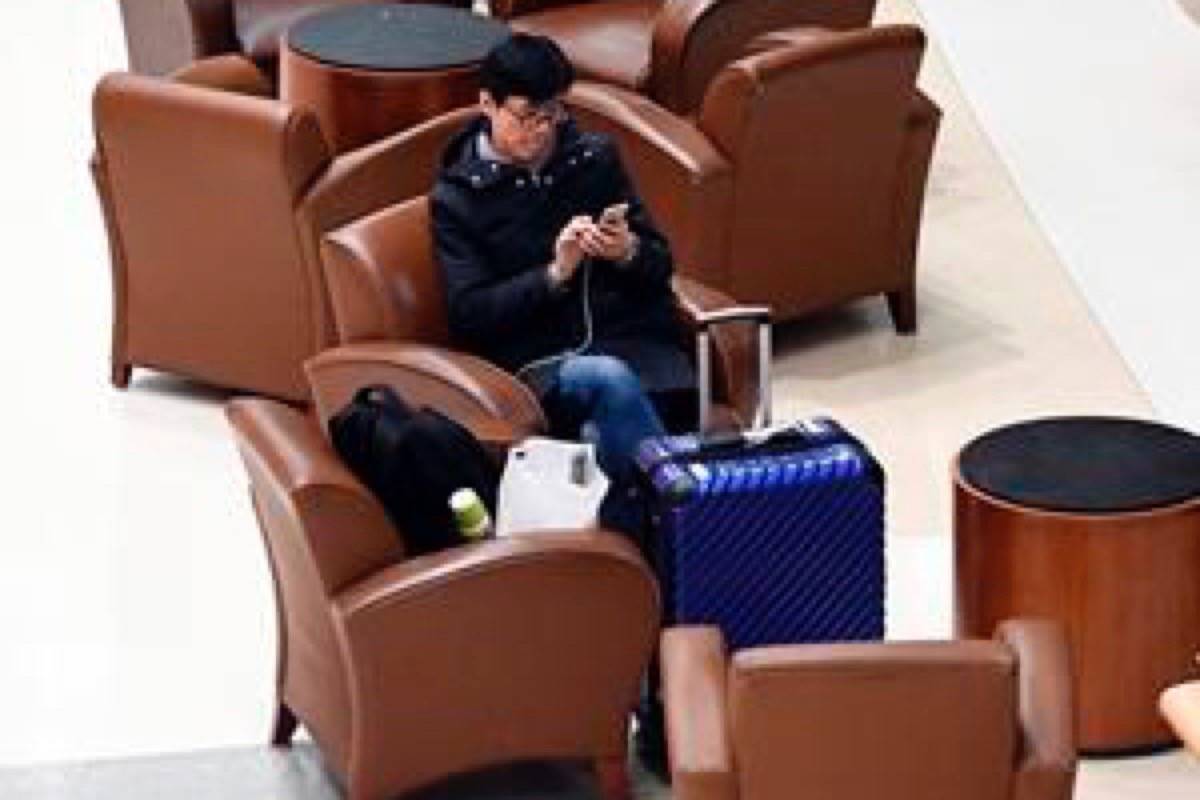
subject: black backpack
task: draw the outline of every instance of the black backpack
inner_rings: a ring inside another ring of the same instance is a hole
[[[373,385],[360,389],[349,404],[329,420],[329,431],[335,449],[358,478],[375,494],[400,533],[409,555],[420,555],[464,543],[449,507],[449,496],[457,489],[467,487],[474,489],[494,518],[500,470],[470,431],[441,413],[425,407],[414,410],[387,386]]]

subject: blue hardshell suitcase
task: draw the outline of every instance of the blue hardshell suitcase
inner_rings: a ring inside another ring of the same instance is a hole
[[[659,574],[669,624],[718,624],[732,649],[770,644],[882,639],[884,631],[884,477],[881,467],[859,441],[830,418],[813,418],[786,425],[757,427],[743,434],[671,436],[645,440],[635,456],[650,514],[650,550]],[[699,358],[702,404],[711,396],[705,358]],[[766,358],[760,361],[760,396],[768,396]],[[760,400],[756,423],[769,423],[769,400]],[[770,343],[760,321],[760,348],[767,350]]]

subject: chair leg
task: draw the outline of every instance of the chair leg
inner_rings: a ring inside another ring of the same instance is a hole
[[[128,386],[131,376],[132,368],[130,364],[114,360],[111,365],[110,379],[113,386],[119,389],[124,389]]]
[[[886,294],[889,310],[896,333],[903,335],[915,334],[916,329],[916,289],[914,283],[906,287]]]
[[[599,758],[595,759],[593,764],[601,796],[605,800],[631,800],[632,795],[626,757],[622,755]]]
[[[290,745],[292,737],[298,727],[298,720],[285,703],[279,701],[273,723],[270,741],[272,746],[282,747]]]

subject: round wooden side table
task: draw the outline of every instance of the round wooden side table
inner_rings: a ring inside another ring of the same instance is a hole
[[[343,153],[420,123],[449,110],[478,102],[478,66],[489,50],[509,34],[505,24],[458,8],[419,4],[368,4],[341,7],[305,18],[288,30],[280,54],[280,97],[287,102],[314,110],[335,153]]]
[[[1173,736],[1157,713],[1157,695],[1167,686],[1198,676],[1194,659],[1200,648],[1200,439],[1179,429],[1144,421],[1097,417],[1071,417],[1030,421],[991,431],[963,448],[954,466],[956,628],[961,637],[987,637],[1003,619],[1024,616],[1050,617],[1066,624],[1077,686],[1079,748],[1093,752],[1137,752],[1173,743]]]

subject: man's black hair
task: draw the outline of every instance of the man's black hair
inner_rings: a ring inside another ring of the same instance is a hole
[[[498,105],[511,96],[524,97],[537,106],[567,91],[574,79],[574,70],[559,46],[546,36],[516,33],[493,48],[484,59],[481,69],[481,85]]]

